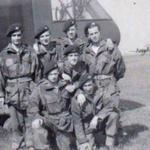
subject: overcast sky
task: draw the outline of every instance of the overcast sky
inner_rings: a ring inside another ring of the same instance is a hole
[[[124,53],[135,50],[138,48],[143,48],[147,45],[150,44],[150,0],[98,0],[100,3],[111,16],[118,26],[120,30],[121,34],[121,41],[119,46],[121,51]]]

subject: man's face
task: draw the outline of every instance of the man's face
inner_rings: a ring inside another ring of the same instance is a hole
[[[72,65],[73,66],[75,66],[77,63],[79,59],[79,55],[76,51],[75,53],[69,53],[67,57],[68,63]]]
[[[95,43],[99,43],[101,38],[101,34],[97,26],[95,26],[88,29],[88,37],[90,41],[91,39],[91,42]]]
[[[11,39],[11,43],[17,46],[18,44],[19,46],[22,42],[22,32],[21,31],[17,31],[13,33],[12,32]]]
[[[66,33],[68,38],[71,39],[75,39],[77,32],[76,26],[74,25],[72,26],[68,29],[67,33]]]
[[[53,83],[56,83],[58,81],[59,73],[58,69],[55,69],[51,71],[48,73],[48,80]]]
[[[94,84],[92,80],[87,81],[83,86],[83,89],[85,93],[89,94],[93,94],[94,88]]]
[[[44,33],[40,35],[39,40],[39,41],[42,45],[47,46],[49,44],[50,40],[50,33],[51,32],[48,31],[44,32]]]

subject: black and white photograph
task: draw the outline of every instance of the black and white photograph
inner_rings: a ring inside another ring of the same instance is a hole
[[[149,150],[150,144],[150,43],[150,0],[0,0],[0,150],[144,150]]]

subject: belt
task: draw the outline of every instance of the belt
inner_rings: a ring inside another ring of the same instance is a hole
[[[45,115],[51,116],[55,118],[59,116],[60,117],[62,117],[70,115],[71,114],[67,111],[58,112],[54,113],[50,113],[47,111],[45,111],[41,112]]]
[[[97,80],[99,80],[112,79],[113,77],[113,75],[95,75],[95,77],[93,77]]]
[[[9,78],[8,77],[7,82],[10,83],[23,82],[33,81],[32,80],[32,78],[30,77],[20,77],[16,78],[11,78],[13,79]]]

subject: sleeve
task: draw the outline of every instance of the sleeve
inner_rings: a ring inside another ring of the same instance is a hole
[[[77,139],[80,144],[88,142],[88,138],[87,140],[83,127],[81,115],[81,109],[79,105],[77,103],[75,97],[72,101],[71,108],[72,115],[74,124],[75,134]]]
[[[100,109],[96,115],[96,117],[97,115],[99,119],[100,118],[102,120],[106,118],[108,116],[109,116],[110,113],[113,112],[113,107],[109,102],[107,105],[103,106],[101,110]]]
[[[34,146],[33,137],[33,133],[32,135],[33,130],[31,126],[32,126],[32,122],[33,120],[39,118],[37,119],[42,119],[42,115],[41,117],[39,113],[39,109],[40,97],[38,92],[39,90],[37,86],[33,91],[31,95],[29,101],[30,99],[29,104],[27,108],[27,116],[28,118],[26,124],[26,146],[28,147],[32,147]]]
[[[116,57],[117,55],[115,70],[115,76],[117,80],[120,80],[118,79],[123,78],[126,70],[125,62],[124,61],[120,51],[118,49],[116,50],[117,52]]]
[[[68,92],[65,88],[62,90],[62,98],[66,99],[67,101],[69,99],[70,100],[72,96],[72,93]]]
[[[0,70],[0,98],[4,98],[5,96],[4,95],[5,91],[4,84],[4,79],[1,69]]]
[[[40,75],[39,63],[37,55],[34,50],[31,49],[31,55],[30,53],[31,56],[30,57],[31,61],[30,59],[31,63],[31,69],[30,70],[32,74],[33,72],[33,78],[35,82],[39,81]]]
[[[4,98],[5,96],[4,92],[5,94],[5,77],[4,77],[2,69],[3,65],[2,58],[0,58],[0,98]]]
[[[43,119],[43,118],[40,114],[39,105],[40,107],[41,100],[39,92],[40,92],[40,87],[37,86],[33,91],[30,96],[30,99],[29,104],[27,110],[27,115],[29,119],[29,123],[31,123],[33,120],[38,118],[39,119]]]
[[[103,96],[102,96],[100,101],[98,105],[96,107],[97,112],[96,117],[97,115],[99,119],[100,118],[102,120],[109,116],[111,112],[113,112],[115,109],[114,101],[113,101],[109,99],[108,99],[106,103],[106,100],[104,100]]]

